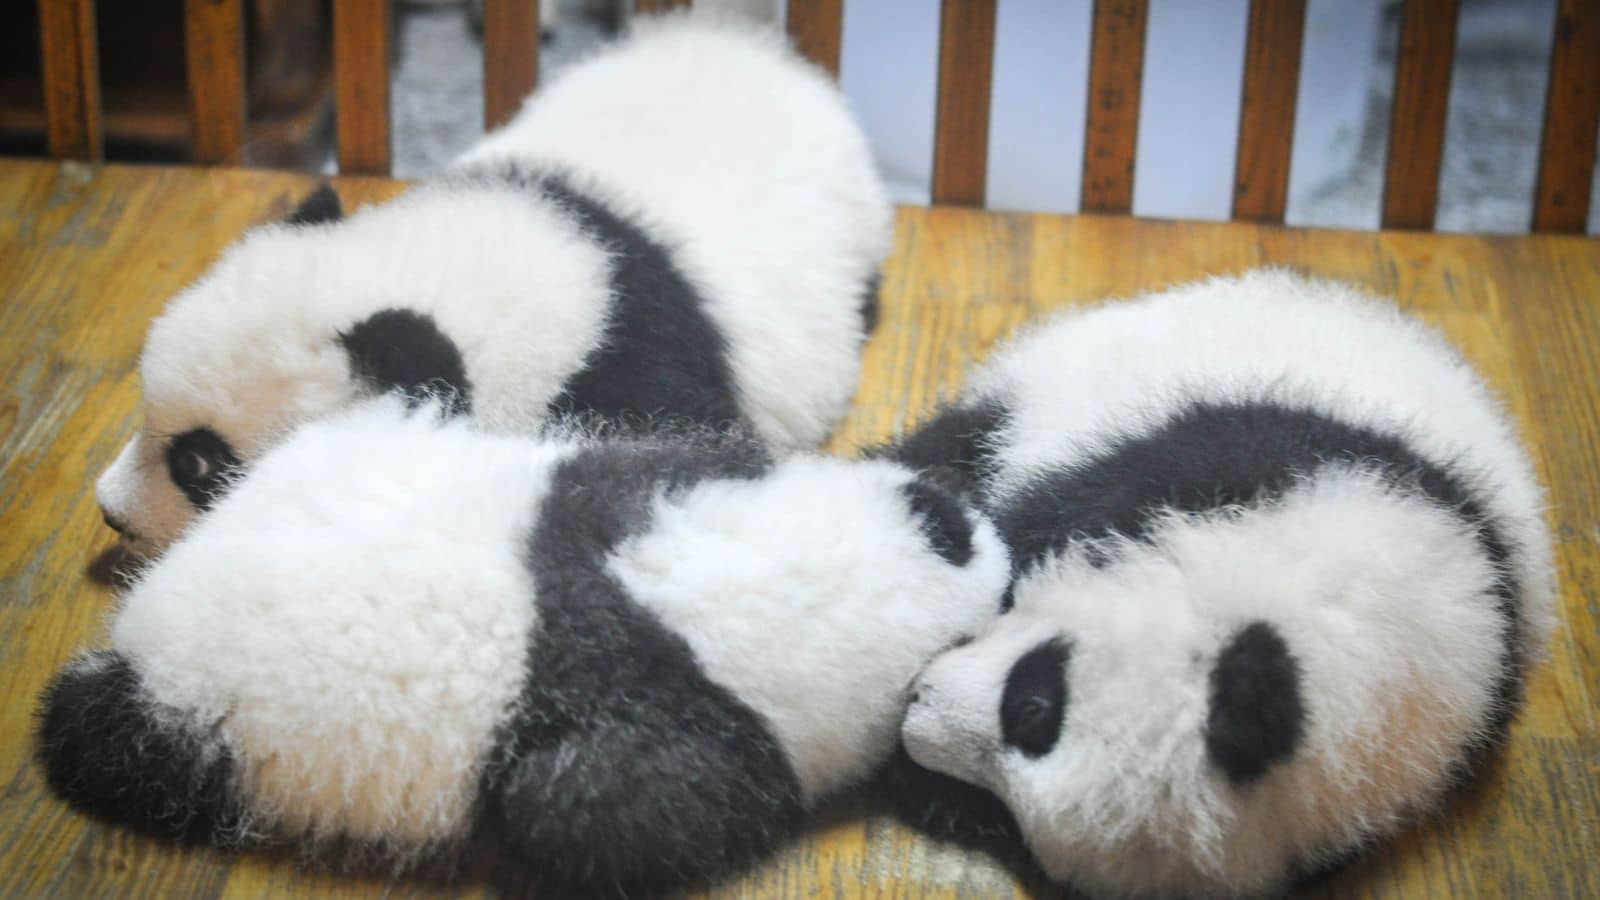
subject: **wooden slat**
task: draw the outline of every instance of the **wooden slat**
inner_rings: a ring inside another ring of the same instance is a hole
[[[539,0],[485,0],[483,29],[484,45],[484,117],[486,130],[495,128],[509,120],[536,84],[540,41]]]
[[[1557,12],[1532,225],[1535,231],[1580,233],[1586,228],[1595,165],[1597,127],[1600,123],[1600,4],[1592,0],[1561,0]]]
[[[1403,6],[1381,219],[1382,228],[1432,229],[1435,219],[1459,4],[1459,0],[1407,0]]]
[[[94,0],[38,0],[43,85],[48,150],[52,157],[97,160],[103,158],[103,139]]]
[[[341,173],[388,174],[391,164],[390,125],[390,79],[389,66],[392,26],[390,0],[338,0],[334,4],[334,50],[336,111],[339,169]]]
[[[635,11],[642,13],[657,13],[679,8],[686,8],[691,6],[691,0],[635,0]]]
[[[996,12],[996,0],[943,0],[941,15],[935,143],[931,195],[934,203],[982,206],[985,198],[989,123]]]
[[[1081,209],[1088,212],[1123,213],[1131,212],[1148,0],[1094,0],[1088,105],[1083,164]]]
[[[1286,209],[1306,5],[1306,0],[1252,0],[1245,58],[1232,213],[1232,219],[1282,223]]]
[[[238,162],[245,144],[248,119],[245,74],[245,34],[243,0],[185,0],[185,49],[190,108],[191,148],[194,161],[203,163]]]
[[[787,14],[787,30],[799,52],[834,76],[838,77],[841,52],[843,15],[842,0],[789,0]]]

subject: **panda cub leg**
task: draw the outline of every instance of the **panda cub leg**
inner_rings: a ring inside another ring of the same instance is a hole
[[[197,727],[191,715],[152,699],[144,689],[140,675],[127,657],[109,650],[81,655],[58,676],[44,693],[38,715],[37,755],[51,788],[74,806],[104,820],[126,825],[157,837],[229,848],[246,842],[248,821],[233,785],[235,768],[232,756],[220,738]]]

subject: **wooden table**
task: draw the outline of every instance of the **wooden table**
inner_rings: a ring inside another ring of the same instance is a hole
[[[883,321],[869,346],[855,409],[834,442],[845,453],[908,427],[959,383],[963,371],[1013,328],[1052,309],[1272,262],[1344,279],[1391,296],[1448,332],[1506,396],[1550,491],[1566,619],[1550,660],[1537,671],[1507,754],[1482,788],[1309,897],[1600,897],[1600,416],[1600,240],[1571,237],[1516,238],[1358,233],[1092,217],[993,214],[945,208],[905,208],[883,287]],[[0,897],[251,897],[315,891],[343,898],[496,892],[475,881],[450,889],[298,871],[290,860],[179,850],[88,821],[49,796],[30,756],[31,715],[40,688],[76,649],[100,640],[112,594],[85,574],[92,560],[114,542],[94,506],[93,481],[138,422],[136,360],[148,320],[247,226],[281,215],[311,182],[290,174],[0,161],[0,677]],[[718,891],[718,896],[1004,896],[1054,893],[1028,869],[928,843],[847,804],[826,813],[808,837],[762,868]],[[405,185],[377,179],[339,179],[347,206],[391,197]]]

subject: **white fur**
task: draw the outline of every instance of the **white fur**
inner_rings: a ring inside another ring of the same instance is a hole
[[[938,658],[919,679],[920,701],[909,710],[902,734],[918,762],[991,789],[1011,807],[1035,856],[1053,876],[1107,896],[1251,894],[1281,890],[1292,863],[1321,861],[1379,836],[1438,801],[1450,770],[1483,735],[1503,647],[1494,569],[1471,530],[1454,514],[1387,485],[1366,468],[1330,463],[1273,503],[1166,517],[1145,544],[1114,538],[1104,545],[1113,562],[1095,568],[1081,543],[1024,574],[1015,589],[1016,608],[973,643]],[[999,506],[1031,474],[1084,461],[1126,437],[1149,432],[1193,402],[1261,399],[1303,404],[1341,420],[1400,435],[1426,458],[1465,479],[1509,540],[1523,626],[1517,656],[1537,659],[1554,618],[1553,577],[1538,485],[1500,408],[1471,369],[1436,335],[1394,310],[1339,286],[1262,271],[1060,317],[1017,338],[974,379],[971,397],[1003,398],[1011,411],[1010,425],[994,442],[1000,468],[990,487]],[[1299,669],[1306,727],[1295,753],[1243,788],[1231,784],[1207,757],[1204,740],[1211,668],[1228,637],[1253,621],[1268,621],[1286,641]],[[1037,760],[1003,746],[998,708],[1008,671],[1021,654],[1056,636],[1069,644],[1066,716],[1057,745]]]
[[[688,640],[705,672],[764,716],[788,754],[807,803],[864,778],[893,751],[905,702],[903,689],[927,660],[959,636],[972,634],[992,620],[1009,574],[1008,557],[990,522],[975,521],[973,558],[957,571],[934,553],[898,491],[912,477],[904,468],[887,463],[795,457],[759,481],[714,482],[657,503],[651,531],[621,546],[609,564],[630,595]]]
[[[580,187],[633,214],[672,246],[729,344],[731,366],[742,410],[764,438],[780,449],[814,446],[845,411],[859,368],[861,287],[889,250],[891,211],[865,144],[835,87],[767,32],[671,16],[580,66],[534,96],[512,123],[484,139],[463,161],[556,165]],[[297,425],[343,407],[361,396],[337,334],[381,308],[399,306],[429,313],[461,350],[472,387],[473,415],[492,430],[527,431],[537,426],[563,383],[596,345],[609,305],[609,255],[530,189],[447,178],[337,223],[313,227],[267,226],[248,233],[153,323],[141,361],[145,422],[96,487],[101,506],[137,533],[134,550],[156,553],[179,534],[194,512],[167,474],[163,453],[170,437],[204,425],[219,433],[247,463]]]

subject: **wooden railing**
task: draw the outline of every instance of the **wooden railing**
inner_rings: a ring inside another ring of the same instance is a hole
[[[1438,191],[1459,0],[1404,0],[1381,218],[1385,228],[1433,228]],[[1600,4],[1593,0],[1559,0],[1532,218],[1535,232],[1581,232],[1586,226],[1600,120]],[[1283,222],[1306,0],[1251,0],[1245,55],[1232,216],[1243,221]],[[1081,208],[1086,212],[1125,213],[1131,211],[1148,0],[1094,0]],[[980,206],[984,203],[997,0],[942,0],[932,194],[935,203]],[[390,60],[393,26],[390,0],[333,0],[338,161],[342,172],[387,174],[391,163]],[[185,0],[193,156],[198,163],[236,160],[247,139],[243,0]],[[38,0],[49,152],[57,157],[99,160],[102,150],[93,0]],[[488,128],[505,122],[535,84],[539,44],[538,0],[485,0],[484,113]],[[800,51],[835,75],[839,69],[844,0],[790,0],[786,25]],[[688,6],[687,0],[636,0],[641,12]]]

